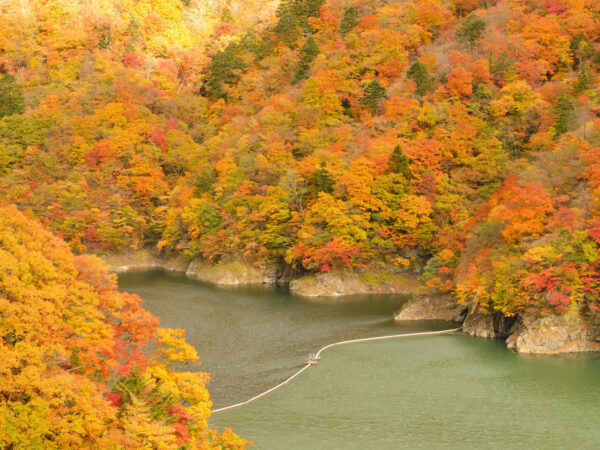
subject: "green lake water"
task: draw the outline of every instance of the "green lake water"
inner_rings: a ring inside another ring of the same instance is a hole
[[[230,425],[239,435],[256,442],[255,449],[517,449],[600,448],[600,357],[593,355],[550,356],[540,357],[514,354],[506,349],[503,342],[471,338],[460,334],[436,336],[413,337],[336,347],[324,352],[322,361],[279,390],[245,407],[215,414],[210,420],[210,426],[221,429]],[[155,271],[123,274],[119,279],[121,289],[139,294],[145,301],[145,307],[160,317],[162,326],[185,328],[188,342],[195,346],[203,362],[202,369],[211,372],[211,381],[208,386],[215,408],[245,400],[281,382],[299,368],[308,354],[331,342],[354,338],[451,328],[453,324],[429,322],[394,324],[392,315],[407,299],[399,296],[362,297],[340,300],[306,300],[291,296],[286,289],[221,289],[188,279],[184,276]]]

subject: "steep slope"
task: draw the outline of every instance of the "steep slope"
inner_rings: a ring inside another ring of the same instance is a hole
[[[150,446],[157,448],[173,448],[183,445],[199,448],[241,448],[247,443],[228,430],[222,436],[208,430],[206,420],[210,414],[211,403],[205,387],[209,375],[201,372],[177,372],[170,369],[170,363],[175,361],[199,364],[195,350],[183,341],[184,331],[158,328],[158,319],[142,309],[140,297],[118,292],[114,276],[108,274],[96,257],[72,255],[67,244],[44,230],[38,222],[27,218],[14,207],[0,208],[0,362],[0,445],[4,448],[134,448]]]

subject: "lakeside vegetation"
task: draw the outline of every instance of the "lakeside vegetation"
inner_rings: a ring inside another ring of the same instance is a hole
[[[558,315],[580,310],[587,320],[600,312],[600,103],[597,75],[600,69],[600,4],[593,0],[409,0],[287,0],[265,3],[252,0],[23,0],[0,2],[0,207],[0,335],[0,351],[10,367],[0,371],[0,427],[11,431],[5,445],[80,446],[90,442],[140,442],[157,438],[156,445],[245,445],[232,434],[207,434],[205,421],[210,407],[202,376],[182,382],[191,392],[177,391],[184,373],[172,372],[161,358],[140,361],[145,345],[172,344],[192,360],[197,357],[178,333],[161,330],[136,297],[116,293],[114,281],[91,255],[149,247],[162,255],[177,254],[211,263],[284,266],[309,275],[340,270],[355,271],[373,262],[399,272],[418,273],[429,291],[451,293],[462,303],[504,315]],[[140,379],[124,361],[133,358],[146,375]],[[91,413],[90,422],[72,418]],[[164,350],[165,359],[181,353]]]

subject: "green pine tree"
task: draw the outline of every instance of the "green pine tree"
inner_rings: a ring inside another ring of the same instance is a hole
[[[319,192],[332,193],[333,191],[334,181],[329,171],[327,170],[325,161],[322,161],[319,168],[316,169],[311,181],[312,193],[316,198]]]
[[[213,58],[210,74],[206,83],[210,94],[214,97],[225,97],[224,85],[232,85],[238,81],[240,76],[238,72],[245,70],[245,65],[243,60],[240,55],[240,49],[237,44],[233,43],[228,45],[226,49],[218,52]]]
[[[481,20],[477,14],[471,13],[463,22],[456,32],[456,36],[459,41],[463,43],[468,44],[471,50],[472,50],[476,43],[481,37],[486,26],[485,22]]]
[[[311,17],[317,17],[320,13],[320,9],[323,4],[326,0],[292,0],[293,8],[297,15],[302,17],[306,20]]]
[[[300,59],[298,63],[296,73],[294,77],[293,83],[296,83],[303,79],[309,71],[311,64],[316,58],[319,53],[319,49],[316,42],[311,35],[306,41],[300,52]]]
[[[161,393],[161,382],[158,383],[150,390],[148,382],[137,370],[132,370],[130,374],[123,377],[117,383],[116,390],[121,396],[122,408],[128,404],[132,404],[134,398],[142,401],[150,407],[149,416],[155,420],[161,420],[167,423],[172,423],[178,419],[169,415],[169,410],[177,401],[170,392]]]
[[[389,160],[389,171],[395,173],[403,175],[406,178],[410,178],[411,174],[409,168],[409,162],[408,158],[404,155],[403,151],[400,145],[396,145],[394,148]]]
[[[385,89],[383,85],[377,80],[373,80],[365,87],[363,96],[360,99],[361,104],[372,113],[376,113],[378,109],[378,103],[380,99],[385,98],[387,94]]]
[[[420,96],[424,95],[432,88],[433,82],[425,66],[420,62],[416,60],[409,68],[407,72],[407,77],[412,80],[416,83],[417,87],[416,93]]]
[[[586,35],[582,33],[578,33],[572,40],[570,44],[570,49],[573,55],[573,68],[576,69],[586,60],[593,55],[594,49]]]
[[[300,35],[299,21],[299,17],[293,13],[292,9],[285,9],[278,13],[279,19],[277,25],[274,27],[274,31],[277,37],[281,42],[289,47],[294,47],[296,41]]]
[[[221,21],[225,23],[228,23],[235,22],[235,19],[231,11],[227,6],[223,11],[222,15],[221,16]]]
[[[214,184],[217,180],[217,171],[211,166],[206,166],[196,177],[194,181],[195,192],[197,196],[201,196],[202,193],[210,192]]]
[[[100,36],[97,44],[99,48],[104,49],[109,49],[111,45],[112,41],[112,31],[109,26],[104,25],[103,26],[97,29],[97,30],[100,34]]]
[[[557,99],[554,109],[556,120],[553,126],[553,133],[555,138],[559,137],[570,129],[575,119],[574,107],[570,96],[566,94],[562,94]]]
[[[571,52],[572,50],[575,54],[583,42],[587,42],[587,37],[582,33],[578,33],[571,41],[570,46]]]
[[[573,94],[576,95],[580,94],[588,90],[595,88],[596,81],[596,77],[587,65],[582,65],[580,69],[577,79],[573,86]]]
[[[16,114],[20,114],[24,112],[24,99],[21,85],[16,80],[11,74],[4,74],[0,79],[0,118]]]
[[[355,7],[349,7],[344,10],[344,14],[339,29],[340,33],[345,34],[349,32],[356,26],[360,23],[360,19],[358,11]]]
[[[295,47],[295,41],[301,36],[301,31],[308,32],[313,31],[308,20],[309,18],[318,16],[320,12],[320,8],[325,0],[284,0],[279,6],[277,12],[278,22],[274,29],[275,34],[277,35],[281,42],[290,47]]]
[[[489,59],[491,76],[493,76],[494,80],[500,81],[504,81],[509,74],[514,73],[514,63],[512,59],[507,52],[503,52],[495,58],[490,57]]]

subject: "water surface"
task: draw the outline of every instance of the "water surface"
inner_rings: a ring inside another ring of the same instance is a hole
[[[407,296],[356,296],[349,299],[326,299],[306,300],[291,295],[286,288],[219,288],[173,273],[158,271],[125,273],[119,277],[120,289],[138,294],[145,300],[144,307],[161,318],[161,327],[185,328],[187,341],[197,349],[202,362],[201,370],[211,372],[211,381],[208,385],[215,408],[245,400],[280,382],[297,370],[309,354],[332,342],[349,339],[401,332],[392,319],[394,312],[407,300]],[[403,327],[406,331],[419,331],[448,328],[448,324],[420,322]]]
[[[600,444],[600,358],[592,355],[557,357],[538,357],[517,355],[507,350],[502,342],[477,339],[460,335],[425,336],[336,347],[326,351],[322,361],[283,388],[248,406],[214,415],[210,421],[212,427],[232,426],[238,434],[255,441],[257,449],[304,449],[527,448],[598,448]],[[120,277],[121,288],[141,295],[146,301],[145,307],[162,318],[162,326],[186,328],[189,343],[196,347],[203,361],[203,370],[211,371],[212,379],[208,386],[216,408],[244,400],[283,380],[297,369],[307,354],[330,342],[351,338],[448,328],[448,323],[393,324],[392,314],[406,299],[398,296],[354,298],[350,300],[312,301],[295,298],[284,289],[217,289],[181,276],[158,272],[129,273]]]

